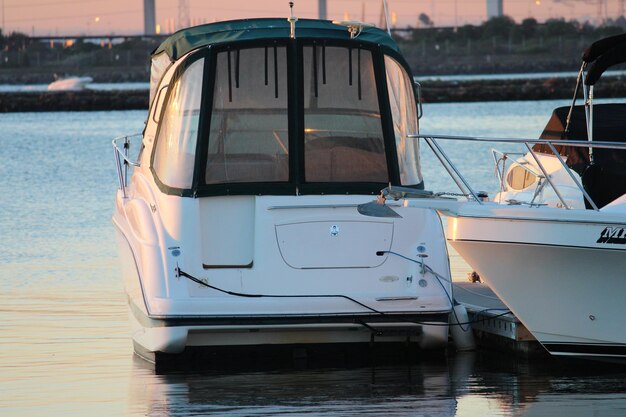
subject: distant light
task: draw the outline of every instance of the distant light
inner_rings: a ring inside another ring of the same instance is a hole
[[[395,11],[393,11],[392,14],[392,26],[395,27],[397,22],[397,15]]]
[[[538,6],[542,5],[541,4],[541,0],[535,0],[535,4]]]
[[[97,15],[94,19],[94,22],[97,23],[100,21],[100,17],[98,16]]]
[[[161,32],[161,28],[160,24],[156,24],[155,28],[155,32],[156,34],[160,34]]]

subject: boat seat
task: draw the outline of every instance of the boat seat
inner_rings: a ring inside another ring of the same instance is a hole
[[[258,153],[246,153],[244,154],[217,154],[209,155],[207,162],[207,166],[205,179],[207,184],[211,184],[241,182],[259,182],[288,181],[288,155],[270,155]]]
[[[305,154],[306,176],[306,182],[388,182],[386,159],[384,154],[346,146],[336,146],[329,148],[307,150]],[[206,175],[205,179],[207,184],[229,183],[236,182],[258,182],[287,181],[289,176],[288,163],[288,155],[272,155],[251,153],[247,154],[214,154],[208,156]]]

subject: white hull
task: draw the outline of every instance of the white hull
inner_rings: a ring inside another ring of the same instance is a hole
[[[196,322],[205,324],[174,324],[176,320],[151,320],[136,311],[130,311],[129,315],[136,352],[148,359],[154,359],[153,353],[180,354],[188,347],[201,348],[232,347],[250,347],[272,345],[325,345],[387,343],[398,343],[405,344],[407,340],[423,349],[441,348],[447,344],[448,336],[448,329],[444,322],[433,321],[434,325],[426,326],[401,322],[380,323],[363,320],[369,327],[348,321],[331,320],[328,324],[318,317],[307,320],[303,317],[296,320],[292,317],[272,317],[275,322],[302,321],[298,324],[261,324],[261,317],[238,318],[249,324],[209,324],[214,321],[219,322],[223,318],[214,316],[196,317],[186,323]],[[372,327],[381,333],[372,334]]]
[[[210,253],[201,249],[212,243],[202,240],[202,220],[190,215],[180,217],[187,220],[162,228],[177,236],[179,240],[157,233],[162,227],[134,230],[129,229],[128,218],[138,221],[137,207],[123,207],[125,201],[118,196],[118,210],[114,216],[122,262],[125,287],[129,301],[133,339],[138,352],[180,353],[191,347],[361,343],[380,342],[414,342],[422,348],[442,348],[447,342],[447,323],[451,305],[442,287],[431,274],[421,275],[419,264],[388,254],[375,254],[380,249],[410,254],[419,245],[426,245],[428,258],[426,264],[449,279],[449,269],[440,222],[434,210],[397,209],[410,219],[380,220],[359,216],[355,203],[369,201],[369,196],[253,197],[254,220],[249,226],[254,232],[250,251],[253,261],[251,267],[202,268]],[[295,297],[247,297],[225,294],[202,286],[176,274],[177,267],[219,288],[241,294],[291,295]],[[225,231],[218,240],[222,249],[236,244],[243,232],[229,234]],[[329,224],[337,225],[347,241],[334,243],[337,238],[328,233]],[[208,198],[213,204],[209,210],[218,210],[230,197]],[[395,230],[388,238],[367,234],[383,227]],[[193,207],[179,208],[190,213],[204,205],[197,199],[189,199]],[[289,234],[280,229],[285,226],[296,227],[296,233]],[[182,254],[174,258],[171,250],[175,246]],[[307,228],[305,235],[299,235],[297,227]],[[224,212],[219,221],[228,223]],[[448,282],[441,281],[450,295]],[[277,239],[294,239],[285,244]],[[245,204],[239,196],[237,205]],[[338,206],[329,210],[328,204]]]
[[[578,356],[626,357],[626,327],[623,320],[626,289],[626,244],[599,242],[608,227],[616,232],[626,227],[624,223],[615,223],[615,216],[589,211],[579,212],[563,211],[549,219],[555,212],[550,209],[542,209],[501,207],[497,210],[500,218],[494,217],[489,208],[473,208],[472,216],[464,216],[460,209],[457,217],[449,219],[448,237],[451,244],[543,345],[553,355]],[[585,221],[584,216],[595,217],[594,221]],[[548,216],[536,216],[547,212]]]

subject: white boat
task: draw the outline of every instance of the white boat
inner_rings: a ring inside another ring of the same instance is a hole
[[[402,202],[404,208],[432,208],[448,218],[447,238],[449,243],[480,276],[552,355],[609,358],[626,358],[626,335],[622,321],[626,283],[623,272],[626,267],[626,194],[598,210],[557,208],[544,205],[504,204],[482,200],[474,189],[466,183],[458,167],[450,163],[449,168],[469,197],[466,202],[445,198],[426,198]],[[495,141],[494,142],[555,145],[554,141],[432,136],[424,139],[437,147],[440,142],[450,140]],[[611,146],[626,152],[626,144],[593,142],[592,147]],[[387,209],[378,213],[370,206],[378,203],[368,203],[367,211],[370,216],[385,218]],[[581,142],[567,141],[569,146],[578,146]]]
[[[50,91],[79,91],[85,89],[87,85],[93,81],[92,77],[83,77],[71,76],[57,79],[48,85],[47,89]]]
[[[584,80],[585,108],[572,105],[570,115],[583,115],[584,129],[590,136],[569,137],[582,129],[566,129],[553,138],[535,139],[503,139],[421,136],[434,152],[467,197],[467,201],[431,198],[403,202],[405,207],[437,208],[440,213],[449,217],[447,235],[448,241],[552,355],[604,358],[626,358],[626,326],[622,320],[626,312],[626,174],[626,143],[622,142],[626,131],[626,105],[593,105],[593,85],[607,67],[623,59],[621,52],[626,44],[626,36],[601,41],[588,50],[578,81]],[[500,176],[512,189],[501,190],[496,202],[484,201],[469,183],[459,167],[450,160],[440,142],[449,140],[522,144],[528,152]],[[612,117],[611,124],[598,123],[606,113],[615,113],[621,109],[622,117]],[[536,191],[540,180],[544,182],[543,189],[550,188],[550,193]],[[545,150],[553,151],[551,156],[545,155]],[[588,209],[580,202],[584,197]],[[608,132],[618,136],[603,136]]]
[[[557,141],[552,148],[546,144],[536,144],[532,151],[522,155],[493,151],[501,191],[495,195],[494,201],[501,203],[540,205],[562,208],[595,208],[602,207],[620,196],[619,191],[624,184],[619,171],[623,169],[626,161],[620,154],[612,151],[599,149],[595,151],[582,147],[560,146]],[[595,43],[583,53],[583,63],[577,77],[573,100],[570,106],[555,108],[540,138],[554,140],[574,140],[589,141],[598,139],[619,142],[626,142],[626,125],[623,120],[626,113],[626,103],[594,104],[593,88],[606,69],[625,61],[620,51],[626,47],[626,35],[620,35],[601,40]],[[602,177],[605,183],[614,183],[614,187],[597,185],[597,175]],[[584,105],[576,105],[581,85],[583,89]],[[550,182],[558,185],[558,191],[549,186]]]
[[[378,219],[364,217],[354,210],[388,184],[422,190],[418,144],[406,136],[417,133],[418,117],[411,74],[395,43],[385,31],[352,23],[289,19],[258,19],[222,22],[182,30],[169,38],[153,53],[149,113],[136,160],[130,156],[131,136],[114,140],[120,187],[117,193],[113,221],[118,239],[136,353],[157,363],[197,349],[274,346],[366,345],[375,341],[387,345],[441,348],[448,342],[448,317],[452,308],[450,273],[443,229],[436,211],[395,208],[399,217]]]
[[[612,234],[621,235],[626,225],[626,199],[622,199],[611,206],[596,212],[589,210],[565,210],[547,207],[504,206],[492,203],[464,205],[446,212],[450,216],[448,234],[450,243],[475,270],[551,354],[558,355],[587,355],[626,356],[626,336],[623,331],[624,325],[619,318],[624,313],[623,298],[626,293],[626,280],[622,279],[626,261],[626,248],[619,238],[611,238]]]

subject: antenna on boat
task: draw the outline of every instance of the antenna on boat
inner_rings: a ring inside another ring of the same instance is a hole
[[[287,19],[290,24],[290,38],[295,39],[295,24],[299,18],[295,17],[294,18],[293,10],[294,2],[289,2],[290,12],[290,17]]]

